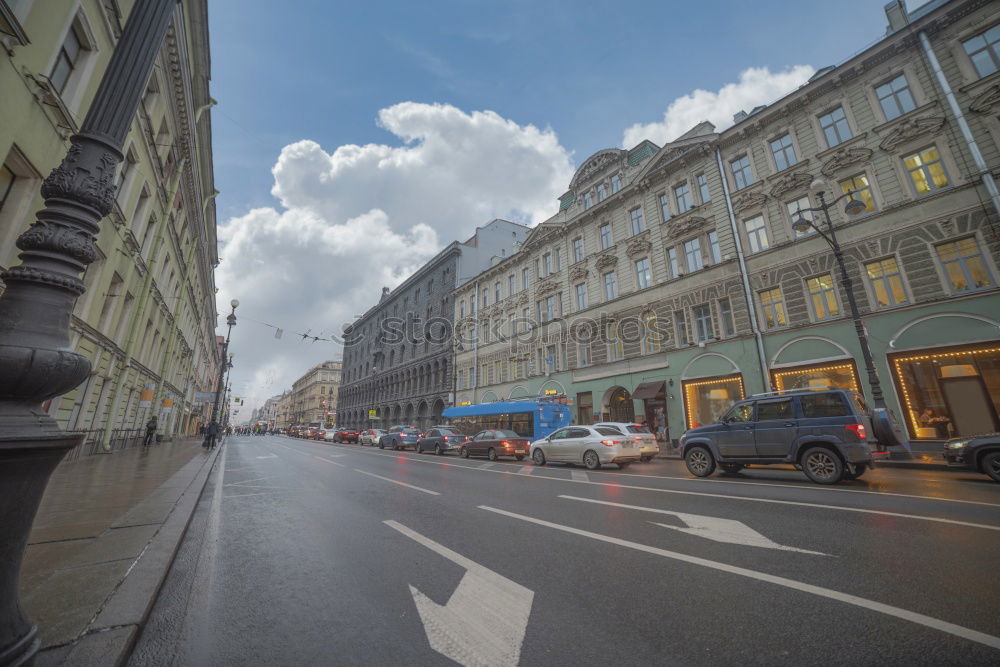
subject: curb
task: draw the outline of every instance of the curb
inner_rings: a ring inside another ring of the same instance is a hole
[[[125,665],[172,565],[206,484],[225,443],[225,439],[203,461],[158,528],[132,563],[113,591],[103,602],[82,632],[70,644],[47,648],[36,655],[35,664],[39,667],[62,665]],[[137,524],[162,501],[155,492],[135,506],[114,525],[127,526],[131,520]],[[182,468],[159,487],[166,488],[183,484],[186,468]]]
[[[882,468],[892,468],[913,470],[942,471],[961,472],[966,469],[949,466],[943,462],[926,462],[915,460],[880,460],[875,461],[875,469]],[[655,460],[682,460],[680,456],[675,454],[660,454]]]

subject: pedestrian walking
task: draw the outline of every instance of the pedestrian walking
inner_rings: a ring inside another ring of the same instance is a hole
[[[157,427],[157,418],[154,414],[146,424],[145,438],[144,439],[143,446],[149,446],[154,439]]]

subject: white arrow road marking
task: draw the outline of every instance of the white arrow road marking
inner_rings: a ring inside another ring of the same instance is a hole
[[[724,543],[758,547],[816,555],[827,556],[825,553],[778,544],[741,522],[736,520],[677,512],[659,509],[564,495],[558,495],[559,498],[663,514],[676,517],[688,526],[674,526],[651,521],[655,525]]]
[[[486,666],[517,665],[532,606],[534,592],[502,576],[393,520],[386,520],[384,523],[467,570],[445,606],[437,604],[413,586],[409,586],[431,647],[443,655],[463,665],[482,665]]]
[[[633,542],[487,506],[481,505],[477,508],[537,525],[671,559],[704,567],[731,574],[769,583],[852,605],[908,621],[1000,650],[1000,637],[994,636],[905,609],[815,585],[715,561]]]
[[[330,460],[326,458],[314,455],[313,458],[332,464],[342,467],[346,467],[345,464]]]

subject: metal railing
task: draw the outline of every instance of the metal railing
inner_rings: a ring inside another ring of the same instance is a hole
[[[136,429],[114,429],[111,431],[110,450],[113,451],[139,446],[142,444],[145,434],[145,430],[141,428]]]
[[[89,456],[98,453],[102,450],[101,444],[103,440],[105,429],[90,429],[78,432],[83,433],[85,437],[81,443],[75,447],[64,457],[63,462],[77,460],[85,456]]]

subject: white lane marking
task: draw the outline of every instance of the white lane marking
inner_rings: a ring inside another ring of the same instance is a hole
[[[267,459],[278,458],[277,455],[271,454],[270,455],[260,456],[256,456],[256,459]]]
[[[654,522],[655,525],[719,542],[824,556],[830,555],[820,552],[782,545],[773,541],[740,521],[729,519],[698,515],[612,502],[565,495],[558,495],[559,498],[650,512],[673,516],[684,522],[688,526],[675,526]]]
[[[595,485],[620,489],[640,490],[654,492],[752,502],[798,506],[903,518],[1000,531],[1000,526],[933,517],[886,511],[847,507],[816,503],[760,498],[661,488],[560,478],[547,475],[533,475],[532,479]],[[482,466],[473,466],[455,465],[456,468],[504,474],[510,474],[503,470],[484,470]],[[443,465],[439,461],[414,459],[415,462]],[[642,477],[633,476],[637,479],[642,479]],[[372,454],[380,455],[373,451]]]
[[[225,486],[236,486],[246,484],[253,482],[262,480],[267,479],[267,476],[261,476],[261,477],[244,480],[237,482],[230,482],[225,484]]]
[[[694,556],[684,554],[604,535],[519,514],[480,504],[480,509],[561,531],[688,563],[777,585],[791,589],[842,602],[905,620],[1000,650],[1000,637],[993,636],[928,616],[890,605],[802,582]]]
[[[338,462],[327,459],[323,457],[313,455],[313,458],[329,463],[335,465],[342,467],[346,467],[347,466]]]
[[[403,482],[379,475],[358,469],[353,469],[357,472],[387,481],[432,495],[441,495],[438,492],[426,489]]]
[[[494,467],[496,465],[492,462],[489,462],[485,463],[479,464],[478,469],[483,470],[489,469]],[[434,462],[432,463],[436,463],[438,462]]]
[[[289,491],[273,491],[271,492],[250,493],[242,494],[228,494],[223,496],[223,499],[235,498],[256,496],[269,495],[275,495],[279,493],[286,493]]]
[[[516,472],[519,474],[526,475],[532,475],[536,468],[532,465],[526,465]]]
[[[589,482],[590,480],[588,475],[585,471],[571,470],[571,480],[576,481]]]
[[[533,601],[534,591],[512,581],[393,520],[386,520],[384,523],[466,570],[455,591],[444,606],[434,602],[412,585],[409,586],[431,647],[443,655],[463,665],[517,665]]]

